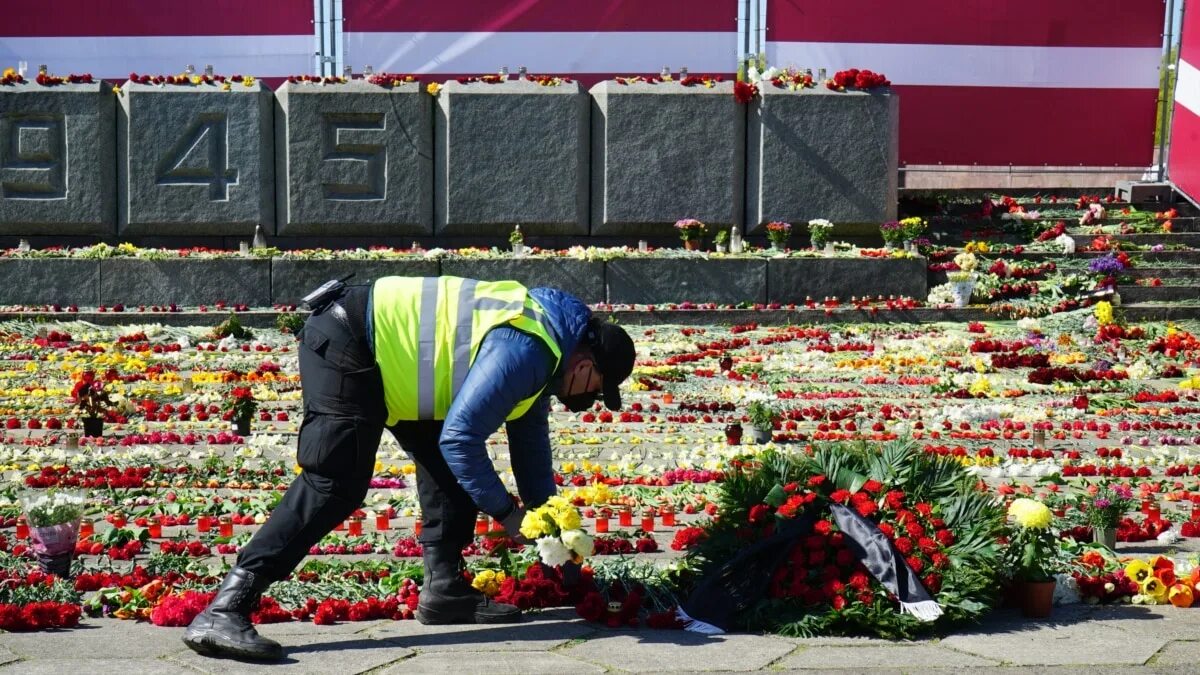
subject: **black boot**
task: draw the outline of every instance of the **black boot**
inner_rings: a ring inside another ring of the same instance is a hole
[[[236,566],[223,581],[214,599],[204,611],[194,619],[186,630],[183,640],[188,647],[201,654],[209,656],[223,656],[265,660],[279,660],[283,655],[281,644],[258,635],[249,618],[262,593],[271,581]]]
[[[428,544],[424,546],[423,558],[425,573],[416,618],[425,625],[512,623],[521,621],[521,612],[516,606],[495,602],[471,586],[462,575],[463,561],[460,548],[449,547],[438,544]]]

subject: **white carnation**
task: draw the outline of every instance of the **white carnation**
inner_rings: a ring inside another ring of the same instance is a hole
[[[544,537],[536,541],[539,556],[544,563],[552,567],[561,565],[571,559],[571,552],[558,537]]]
[[[593,538],[580,529],[564,531],[561,536],[562,542],[569,550],[580,556],[587,557],[592,555],[594,551],[594,543]]]

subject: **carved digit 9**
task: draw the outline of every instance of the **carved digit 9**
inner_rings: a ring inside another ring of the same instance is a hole
[[[61,114],[47,113],[10,113],[0,118],[0,198],[11,199],[50,200],[66,198],[68,186],[66,166],[68,158],[64,119]]]
[[[228,147],[228,128],[225,113],[200,113],[185,131],[180,139],[156,165],[156,185],[208,185],[210,201],[228,201],[228,186],[238,184],[239,170],[227,167]]]

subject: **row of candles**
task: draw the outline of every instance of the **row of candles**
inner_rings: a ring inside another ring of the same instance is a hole
[[[224,538],[233,537],[234,525],[231,515],[214,516],[202,515],[197,517],[195,524],[197,533],[210,533],[215,527],[219,536]],[[646,532],[654,532],[657,516],[664,527],[676,526],[675,510],[671,506],[645,509],[640,516],[640,529]],[[503,532],[503,527],[498,521],[480,513],[476,521],[475,535],[485,535],[491,532]],[[364,517],[352,516],[347,521],[337,524],[334,531],[345,531],[351,537],[362,536]],[[607,508],[596,511],[594,531],[599,534],[610,532],[610,521],[614,515]],[[634,527],[634,513],[631,507],[626,506],[616,511],[617,527]],[[25,516],[17,518],[15,537],[19,540],[29,539],[29,526]],[[391,529],[391,519],[387,513],[380,513],[375,516],[375,531],[387,531]],[[82,519],[80,527],[79,538],[85,540],[95,533],[94,520]],[[161,538],[163,525],[160,519],[148,521],[147,529],[151,539]],[[114,528],[122,528],[128,523],[124,514],[115,514],[110,522]],[[414,535],[421,535],[423,522],[419,516],[414,523]]]

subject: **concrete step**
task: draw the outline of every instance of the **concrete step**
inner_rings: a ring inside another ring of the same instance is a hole
[[[1123,285],[1118,288],[1123,302],[1133,303],[1158,302],[1200,301],[1200,285],[1182,286],[1164,286],[1154,287],[1131,285]]]
[[[1142,246],[1151,246],[1159,244],[1166,246],[1186,246],[1192,248],[1200,247],[1200,232],[1185,232],[1181,233],[1129,234],[1107,235],[1116,240]],[[1081,248],[1087,245],[1099,235],[1070,233],[1076,242],[1077,246]]]
[[[1195,279],[1200,280],[1200,266],[1177,266],[1173,267],[1135,267],[1124,274],[1137,279],[1157,278],[1162,279]]]

